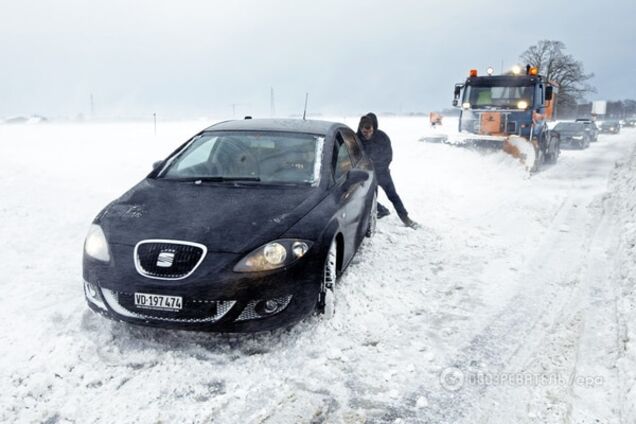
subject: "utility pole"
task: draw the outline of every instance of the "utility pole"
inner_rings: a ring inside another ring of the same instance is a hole
[[[90,93],[90,106],[91,118],[94,118],[95,116],[94,99],[94,97],[92,93]]]
[[[157,133],[157,114],[155,113],[153,113],[154,125],[154,134],[156,137]]]

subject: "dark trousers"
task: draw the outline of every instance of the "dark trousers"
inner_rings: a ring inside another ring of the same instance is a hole
[[[376,173],[378,180],[379,185],[384,191],[396,210],[400,218],[404,218],[408,216],[408,213],[403,204],[399,196],[396,191],[389,169],[383,170],[377,170],[376,168]],[[377,205],[379,211],[387,210],[387,208],[379,203]]]

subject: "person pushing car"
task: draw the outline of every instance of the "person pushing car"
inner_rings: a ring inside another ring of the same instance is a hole
[[[402,202],[400,197],[397,193],[390,173],[389,166],[392,160],[392,149],[390,139],[386,133],[378,128],[378,123],[377,116],[373,113],[369,113],[361,117],[358,127],[357,134],[362,143],[364,150],[373,163],[378,180],[378,184],[384,191],[396,210],[399,217],[405,226],[416,229],[420,226],[417,223],[409,218],[408,213]],[[378,218],[384,217],[390,214],[389,210],[378,202]]]

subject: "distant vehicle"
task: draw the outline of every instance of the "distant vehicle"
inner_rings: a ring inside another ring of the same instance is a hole
[[[336,279],[348,265],[365,237],[373,236],[377,217],[377,184],[374,170],[354,132],[344,124],[321,121],[252,119],[220,123],[203,130],[154,167],[149,175],[125,194],[102,210],[92,223],[84,246],[83,271],[85,296],[91,309],[109,318],[142,325],[202,331],[245,332],[261,331],[290,325],[314,311],[330,315],[334,307],[334,286]]]
[[[636,127],[636,117],[625,118],[623,126],[626,127]]]
[[[621,126],[620,122],[617,120],[607,120],[601,123],[599,128],[601,133],[613,134],[617,134],[620,132]]]
[[[598,141],[598,135],[600,131],[596,124],[593,120],[586,118],[579,118],[574,122],[579,122],[583,123],[586,127],[586,130],[590,136],[590,141],[594,142]]]
[[[560,134],[561,146],[562,148],[572,147],[582,149],[589,147],[591,140],[591,136],[584,122],[559,122],[552,130]]]
[[[553,135],[546,123],[552,119],[554,106],[558,87],[543,76],[539,75],[536,67],[527,66],[524,74],[518,66],[510,73],[502,75],[493,75],[494,70],[490,67],[486,75],[478,76],[477,69],[471,69],[467,81],[455,85],[453,105],[461,108],[458,132],[465,134],[465,144],[480,148],[502,150],[521,160],[530,171],[538,171],[543,163],[556,163],[560,152],[558,135]]]

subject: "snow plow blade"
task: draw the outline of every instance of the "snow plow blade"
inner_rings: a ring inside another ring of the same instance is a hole
[[[457,144],[475,148],[479,150],[494,151],[501,151],[501,150],[519,160],[526,170],[531,172],[537,170],[539,157],[537,153],[539,149],[535,141],[531,142],[526,138],[514,135],[506,136],[473,136],[475,135],[466,138]]]
[[[528,171],[537,171],[539,164],[538,162],[539,158],[538,152],[539,148],[535,141],[530,141],[523,137],[511,135],[504,140],[503,145],[503,151],[520,160],[521,163],[525,166]]]

